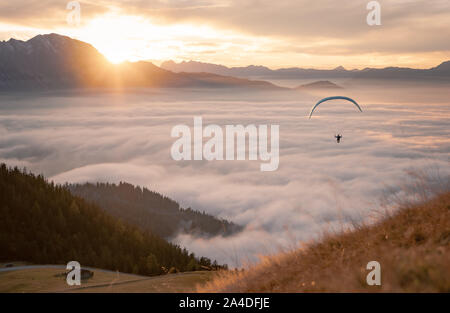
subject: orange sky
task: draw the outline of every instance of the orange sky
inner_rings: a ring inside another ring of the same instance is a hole
[[[7,40],[12,37],[25,40],[39,34],[54,32],[76,38],[91,43],[112,62],[144,60],[159,62],[170,59],[177,61],[188,60],[216,63],[232,66],[243,66],[251,64],[264,65],[274,68],[296,66],[300,67],[333,68],[339,65],[349,68],[396,66],[407,66],[419,68],[428,68],[450,59],[450,0],[381,0],[381,26],[369,26],[366,21],[368,1],[358,0],[205,0],[141,0],[79,1],[81,8],[80,25],[69,25],[66,20],[69,12],[65,7],[69,1],[53,0],[17,0],[0,4],[0,40]]]

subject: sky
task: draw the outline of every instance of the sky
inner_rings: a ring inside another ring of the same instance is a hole
[[[321,105],[309,121],[308,113],[317,96],[298,93],[247,94],[227,91],[172,91],[168,93],[155,91],[119,95],[86,94],[79,96],[58,95],[37,97],[33,95],[0,95],[0,163],[25,167],[34,173],[41,173],[57,183],[74,182],[128,182],[167,195],[184,206],[230,220],[243,226],[246,230],[233,237],[217,237],[206,239],[181,234],[172,240],[199,255],[207,256],[232,266],[239,266],[259,255],[293,247],[300,241],[304,242],[319,235],[321,231],[340,230],[341,225],[348,227],[352,222],[382,217],[384,197],[404,199],[410,196],[407,186],[411,181],[410,173],[424,173],[440,178],[437,182],[440,187],[448,189],[450,144],[450,107],[448,103],[448,87],[426,87],[422,86],[399,88],[391,86],[351,91],[362,107],[362,114],[350,103],[338,102]],[[171,130],[175,125],[184,124],[192,128],[194,116],[202,116],[204,125],[280,125],[280,161],[278,169],[272,172],[260,172],[261,161],[175,161],[171,156],[171,147],[177,138],[171,138]],[[344,135],[341,143],[337,144],[334,136],[338,132]],[[391,206],[396,202],[386,201]]]
[[[381,25],[369,26],[366,19],[369,12],[366,0],[186,0],[79,0],[81,10],[79,23],[67,23],[67,15],[74,11],[66,9],[69,1],[55,0],[18,0],[0,2],[0,40],[17,39],[26,40],[36,35],[54,32],[91,43],[112,62],[150,60],[158,64],[165,60],[186,61],[191,60],[235,66],[264,65],[272,68],[293,67],[333,68],[341,65],[349,69],[370,67],[403,66],[419,68],[430,68],[450,58],[450,0],[380,0],[381,16]]]

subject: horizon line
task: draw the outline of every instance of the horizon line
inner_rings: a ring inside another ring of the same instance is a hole
[[[259,67],[263,67],[273,71],[287,69],[319,70],[326,71],[331,71],[340,68],[347,71],[361,71],[367,69],[377,69],[398,68],[402,69],[425,70],[429,70],[437,67],[442,64],[450,61],[450,59],[444,59],[437,64],[431,67],[409,67],[394,65],[382,66],[376,67],[378,66],[371,67],[367,66],[363,68],[359,67],[349,69],[342,65],[338,65],[329,68],[311,67],[303,67],[301,65],[278,67],[272,67],[261,64],[233,65],[228,65],[221,63],[213,63],[204,61],[194,60],[193,59],[176,61],[173,59],[147,59],[143,58],[143,59],[132,61],[128,59],[117,64],[129,62],[129,63],[144,62],[148,62],[154,64],[159,67],[166,62],[173,62],[176,64],[187,63],[192,62],[210,65],[223,66],[229,69],[238,68]],[[52,32],[48,33],[44,33],[35,35],[25,40],[15,38],[10,36],[8,40],[1,40],[0,42],[6,43],[11,40],[26,42],[36,37],[41,36],[57,35],[58,36],[65,37],[88,44],[94,47],[102,56],[107,57],[102,53],[101,53],[94,43],[74,38],[70,36],[61,34],[59,33]],[[111,64],[115,63],[108,60]]]

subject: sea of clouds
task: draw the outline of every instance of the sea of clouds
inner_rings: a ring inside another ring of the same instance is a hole
[[[227,90],[205,91],[182,91],[166,90],[128,94],[48,94],[0,95],[0,162],[25,167],[36,173],[42,173],[56,182],[130,182],[170,196],[183,206],[206,212],[245,226],[244,231],[232,237],[197,238],[182,233],[171,240],[200,255],[204,255],[235,267],[255,260],[255,256],[295,247],[299,242],[316,238],[323,230],[337,229],[370,217],[379,210],[386,192],[400,196],[410,171],[432,171],[446,181],[450,172],[450,106],[445,96],[445,89],[427,95],[415,88],[391,88],[387,90],[354,91],[345,95],[355,96],[365,111],[360,114],[351,104],[336,102],[322,105],[311,120],[307,118],[310,107],[323,95],[288,92],[272,93],[250,93]],[[173,161],[169,151],[175,139],[171,137],[171,128],[178,124],[193,125],[193,116],[202,116],[204,125],[253,124],[280,124],[280,163],[277,172],[263,172],[259,170],[260,161]],[[337,131],[344,135],[342,142],[338,145],[333,137]]]

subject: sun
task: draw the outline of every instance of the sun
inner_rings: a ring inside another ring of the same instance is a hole
[[[111,62],[117,64],[127,61],[133,62],[138,61],[161,61],[170,59],[177,60],[184,58],[197,59],[205,53],[210,54],[212,50],[211,46],[226,48],[233,39],[235,35],[220,33],[216,29],[206,25],[190,24],[162,24],[139,16],[121,15],[117,13],[109,13],[93,18],[77,29],[66,29],[69,36],[91,44]]]
[[[95,48],[111,62],[117,64],[127,61],[135,61],[143,58],[142,53],[145,43],[142,39],[142,35],[143,25],[147,24],[139,18],[131,16],[109,15],[105,15],[100,17],[92,19],[79,33],[79,37],[84,40],[93,44]]]
[[[101,50],[103,49],[99,49],[99,52],[103,54],[109,62],[113,63],[114,64],[120,64],[126,61],[130,61],[129,58],[129,57],[126,52],[124,53],[119,52],[121,51],[116,51],[113,49],[109,49],[109,48],[104,51]]]

